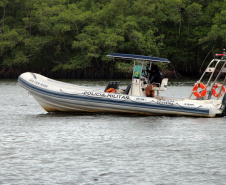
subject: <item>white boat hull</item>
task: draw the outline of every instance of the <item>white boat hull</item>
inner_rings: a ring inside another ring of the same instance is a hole
[[[69,111],[78,112],[85,112],[108,113],[125,113],[132,114],[155,115],[177,115],[192,116],[211,117],[215,117],[221,115],[222,111],[221,106],[221,101],[219,100],[211,101],[213,100],[197,100],[183,99],[179,100],[173,99],[168,99],[164,98],[160,99],[148,97],[143,97],[121,94],[106,93],[101,90],[97,90],[86,87],[79,86],[60,82],[50,79],[38,74],[28,72],[21,75],[18,80],[20,85],[26,89],[47,112],[62,111],[71,112]]]

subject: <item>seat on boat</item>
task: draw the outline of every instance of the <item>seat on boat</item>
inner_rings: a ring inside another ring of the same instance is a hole
[[[107,89],[111,88],[118,89],[119,87],[120,82],[118,81],[109,81],[104,91],[105,93]]]
[[[159,91],[165,91],[167,89],[168,79],[169,78],[163,78],[161,83],[160,87],[153,87],[152,89],[157,91],[157,96],[159,96]]]
[[[123,93],[124,94],[128,94],[131,88],[132,83],[129,83],[127,87]]]

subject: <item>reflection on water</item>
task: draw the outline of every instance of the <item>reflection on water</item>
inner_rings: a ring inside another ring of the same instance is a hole
[[[144,117],[140,116],[93,114],[86,115],[78,114],[47,114],[26,91],[20,87],[14,79],[8,81],[0,81],[0,99],[1,103],[0,110],[0,184],[225,184],[226,180],[226,129],[225,118],[203,118],[183,117],[149,116]],[[170,84],[165,94],[174,97],[188,97],[192,88],[193,84],[189,85],[183,82],[184,85],[180,85]],[[75,84],[104,88],[108,81],[102,81],[70,81]],[[128,81],[123,81],[122,86],[126,86]]]

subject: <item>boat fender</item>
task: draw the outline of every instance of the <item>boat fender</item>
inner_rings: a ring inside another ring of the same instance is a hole
[[[211,88],[212,92],[212,93],[214,97],[218,97],[219,95],[219,94],[217,91],[217,88],[219,92],[221,88],[222,88],[222,93],[221,91],[220,97],[222,97],[225,93],[225,87],[221,84],[220,83],[216,83],[218,84],[214,85],[212,89]],[[223,89],[222,87],[223,86]]]
[[[115,91],[115,89],[114,88],[110,88],[105,91],[108,93],[114,93]]]
[[[200,83],[196,83],[193,88],[193,94],[198,98],[205,96],[207,92],[206,86],[204,84]],[[201,87],[202,91],[198,92],[199,87],[200,89]]]

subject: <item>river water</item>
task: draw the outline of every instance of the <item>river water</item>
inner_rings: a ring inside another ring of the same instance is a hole
[[[93,184],[114,185],[134,185],[139,184],[143,185],[156,184],[186,184],[197,185],[215,184],[220,185],[226,184],[226,118],[205,118],[183,117],[151,116],[141,117],[134,116],[95,114],[84,115],[68,114],[47,114],[26,91],[18,85],[16,80],[0,80],[0,184],[62,184],[73,185],[80,184],[89,185]],[[188,97],[193,84],[181,82],[170,83],[165,94],[177,97]],[[104,88],[107,83],[106,81],[74,81],[69,82],[76,84]]]

